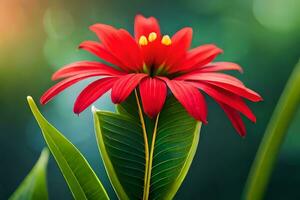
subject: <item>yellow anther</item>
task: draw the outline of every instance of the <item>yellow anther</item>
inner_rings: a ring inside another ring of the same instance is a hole
[[[157,36],[158,35],[154,32],[151,32],[148,37],[149,42],[152,42],[156,40]]]
[[[170,37],[168,35],[164,35],[161,41],[161,43],[167,46],[171,45],[172,42]]]
[[[142,35],[139,39],[139,45],[144,46],[148,44],[148,40],[147,40],[146,36]]]

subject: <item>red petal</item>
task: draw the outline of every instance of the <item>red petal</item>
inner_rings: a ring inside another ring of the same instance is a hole
[[[146,18],[144,16],[140,15],[136,15],[134,25],[135,39],[138,41],[141,36],[143,35],[147,37],[151,32],[155,32],[157,34],[158,38],[158,40],[161,36],[159,24],[156,18],[152,17]]]
[[[202,72],[198,70],[196,70],[191,72],[175,78],[176,80],[199,81],[203,83],[207,83],[218,87],[231,92],[232,93],[237,95],[248,99],[255,102],[260,101],[262,100],[261,96],[255,92],[249,89],[239,80],[232,76],[226,74],[218,73],[212,73]]]
[[[144,77],[148,76],[147,74],[143,74],[139,73],[141,74],[129,74],[122,77],[115,82],[112,88],[112,92],[111,96],[113,103],[118,104],[124,101],[136,87],[139,83]]]
[[[242,73],[243,71],[243,70],[238,64],[229,62],[214,62],[216,63],[212,63],[204,66],[200,69],[199,70],[203,72],[210,72],[223,71],[232,70],[236,70]]]
[[[99,39],[101,41],[105,48],[107,48],[108,50],[112,50],[110,49],[117,45],[116,41],[119,41],[117,32],[118,30],[112,26],[104,24],[93,24],[95,25],[90,26],[90,30],[94,32],[95,32]]]
[[[254,102],[262,101],[262,97],[259,94],[252,90],[243,86],[227,84],[228,83],[213,82],[209,81],[208,84],[216,86],[232,93],[247,99]]]
[[[123,62],[127,69],[127,71],[138,71],[142,66],[142,57],[139,46],[138,45],[133,38],[126,30],[122,29],[118,30],[111,26],[103,24],[96,24],[90,27],[90,29],[96,33],[99,38],[102,42],[105,48],[108,50],[116,57]]]
[[[218,73],[212,73],[214,72],[208,73],[200,72],[197,70],[196,70],[178,77],[174,79],[179,80],[183,80],[202,81],[210,81],[215,82],[224,83],[232,85],[244,86],[244,85],[241,81],[234,77],[226,74]]]
[[[93,72],[103,73],[101,74],[103,75],[113,75],[111,76],[123,75],[124,73],[109,66],[102,63],[97,62],[93,61],[80,61],[78,62],[72,63],[65,66],[54,73],[52,77],[52,80],[55,80],[72,76],[84,73]]]
[[[171,91],[174,95],[176,99],[180,102],[190,115],[195,118],[195,119],[204,122],[202,123],[207,123],[207,108],[206,103],[204,97],[197,88],[189,84],[182,81],[170,80],[166,78],[162,77],[159,77],[166,82]]]
[[[78,96],[74,105],[74,113],[78,114],[82,112],[83,111],[95,101],[108,91],[110,89],[111,89],[117,78],[113,77],[106,77],[108,78],[103,78],[93,82],[84,89]]]
[[[219,48],[214,45],[210,44],[206,45],[203,45],[195,48],[187,52],[187,55],[184,61],[179,63],[177,67],[173,69],[175,69],[178,71],[188,71],[194,69],[194,68],[203,66],[209,63],[214,60],[217,55],[223,52],[223,50]],[[177,71],[173,71],[171,72],[175,72]]]
[[[91,73],[86,73],[77,75],[63,80],[59,82],[46,91],[40,99],[41,104],[45,104],[48,102],[55,96],[61,92],[65,89],[82,80],[90,77],[97,76],[101,76],[102,74],[103,73],[93,72],[89,72]]]
[[[182,59],[185,55],[187,51],[190,47],[192,39],[192,28],[187,27],[185,28],[184,28],[175,33],[172,37],[172,43],[169,48],[170,48],[169,53],[167,56],[166,65],[171,68],[172,68],[172,65],[176,64],[182,60]]]
[[[124,59],[128,59],[130,62],[130,66],[128,67],[134,66],[133,70],[137,71],[142,68],[143,64],[142,55],[140,48],[132,36],[126,30],[122,29],[120,29],[118,33],[119,33],[121,42],[119,45],[122,45],[124,53]]]
[[[157,115],[161,110],[164,104],[166,98],[167,92],[167,88],[165,83],[161,80],[157,78],[155,78],[147,77],[141,81],[139,89],[140,89],[140,93],[144,111],[148,116],[152,118],[157,116]]]
[[[119,67],[124,70],[128,70],[127,69],[124,64],[113,55],[106,49],[105,49],[103,45],[97,42],[91,41],[83,41],[79,46],[80,49],[83,49],[90,52],[91,53],[108,62]]]
[[[234,127],[239,134],[240,135],[243,137],[246,135],[246,129],[244,124],[239,113],[237,111],[226,105],[221,103],[219,103],[219,104],[225,112]]]
[[[255,122],[256,122],[256,117],[244,102],[243,100],[236,95],[228,93],[228,92],[220,90],[206,84],[204,84],[197,82],[188,82],[191,84],[196,87],[197,87],[205,92],[210,96],[217,101],[225,104],[242,113],[243,114],[252,121]]]
[[[151,66],[155,67],[156,69],[160,67],[166,60],[166,58],[169,54],[170,50],[170,46],[163,45],[160,40],[161,39],[156,39],[155,41],[147,43],[149,44],[145,46],[141,46],[141,50],[143,54],[143,56],[145,63],[148,67]]]

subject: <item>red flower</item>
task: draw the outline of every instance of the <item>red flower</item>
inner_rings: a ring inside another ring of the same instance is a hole
[[[56,95],[68,87],[84,79],[97,76],[106,76],[93,82],[82,91],[75,102],[74,109],[74,113],[80,113],[109,90],[112,89],[111,97],[114,104],[118,104],[124,101],[138,85],[144,111],[149,117],[155,117],[161,110],[164,104],[167,94],[167,86],[176,98],[183,106],[192,117],[205,123],[207,122],[207,106],[202,91],[214,99],[223,109],[240,135],[244,136],[246,132],[245,127],[241,119],[240,113],[244,115],[255,123],[256,118],[244,102],[243,98],[256,102],[262,100],[260,95],[249,89],[240,81],[232,76],[221,73],[219,71],[233,70],[242,71],[241,67],[235,63],[225,62],[211,62],[223,51],[213,44],[209,44],[190,49],[189,50],[192,38],[192,29],[188,27],[182,29],[175,33],[171,38],[167,35],[162,35],[157,21],[154,17],[146,18],[140,15],[136,15],[134,29],[135,35],[134,39],[125,29],[117,29],[111,26],[103,24],[95,24],[89,28],[96,33],[101,42],[87,41],[80,44],[80,48],[91,52],[112,65],[110,66],[99,62],[91,61],[81,61],[70,64],[57,71],[52,77],[53,80],[64,79],[48,90],[41,98],[41,103],[44,104],[51,100]]]

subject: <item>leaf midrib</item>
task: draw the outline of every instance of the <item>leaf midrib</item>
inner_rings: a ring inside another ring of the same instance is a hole
[[[71,173],[77,184],[78,185],[79,185],[81,195],[87,200],[88,199],[84,192],[84,191],[81,184],[79,182],[76,175],[75,174],[72,170],[71,167],[70,167],[68,162],[65,158],[61,152],[60,148],[54,143],[53,139],[49,134],[49,139],[50,139],[53,145],[57,150],[63,159],[67,164],[68,165],[66,165],[68,169]],[[70,183],[64,173],[63,172],[63,176],[64,176],[66,181],[70,187],[71,187]],[[72,189],[71,191],[75,199],[75,195]],[[58,164],[60,167],[62,166],[58,163]],[[46,136],[43,133],[44,137]],[[54,157],[56,157],[55,154]],[[46,142],[48,143],[47,140]]]
[[[129,198],[123,187],[120,182],[116,174],[115,168],[114,167],[108,155],[107,151],[106,146],[104,143],[102,131],[102,127],[100,123],[100,116],[97,114],[97,110],[94,108],[93,110],[94,114],[95,132],[97,140],[97,143],[100,151],[99,151],[103,160],[105,164],[104,166],[106,170],[111,172],[109,177],[110,181],[113,183],[112,185],[119,199],[129,200]],[[101,114],[105,116],[113,116],[110,112],[106,111],[101,111]],[[102,117],[101,117],[102,120],[104,118]]]

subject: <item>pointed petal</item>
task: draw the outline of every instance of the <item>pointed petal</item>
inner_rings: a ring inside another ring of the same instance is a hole
[[[104,24],[95,24],[91,26],[90,25],[90,30],[94,32],[97,36],[101,42],[104,46],[106,48],[109,50],[111,50],[112,47],[117,45],[118,38],[117,29],[112,26]]]
[[[228,91],[239,96],[243,97],[255,102],[260,101],[262,100],[261,96],[255,92],[246,87],[241,81],[234,77],[226,74],[210,72],[210,73],[206,72],[202,72],[198,70],[194,70],[196,71],[193,71],[183,75],[176,78],[174,79],[178,80],[195,81],[203,83],[207,83],[211,85],[213,85]]]
[[[143,35],[147,37],[151,32],[155,32],[157,35],[159,39],[161,36],[159,24],[156,18],[152,17],[146,18],[144,16],[140,15],[136,15],[134,25],[135,38],[137,42],[142,35]]]
[[[95,81],[90,84],[80,93],[75,102],[73,111],[77,114],[81,113],[83,111],[95,101],[108,91],[110,89],[111,89],[117,78],[113,77],[106,77],[108,78],[103,78]]]
[[[197,88],[183,81],[170,80],[166,78],[162,77],[159,77],[166,82],[171,91],[175,97],[183,106],[191,116],[195,118],[195,119],[204,122],[202,123],[207,123],[207,106],[204,97]]]
[[[167,56],[166,65],[170,67],[168,68],[172,68],[172,66],[178,63],[182,60],[185,55],[187,51],[190,47],[192,39],[192,28],[188,27],[187,27],[180,30],[173,35],[171,41],[172,39],[172,43],[169,48],[170,48],[169,53]]]
[[[67,88],[84,79],[96,76],[100,76],[103,74],[96,72],[90,72],[88,73],[80,74],[63,80],[59,82],[46,91],[40,99],[40,103],[42,104],[46,104],[48,102],[58,94]]]
[[[244,124],[239,113],[235,110],[225,104],[219,102],[219,104],[221,107],[225,112],[232,124],[236,130],[239,134],[240,136],[244,137],[246,134],[246,129]]]
[[[80,49],[83,49],[90,52],[91,53],[108,62],[112,64],[117,66],[126,71],[127,69],[123,63],[117,58],[113,55],[106,49],[105,49],[103,45],[97,42],[91,41],[83,41],[79,46]]]
[[[142,66],[142,57],[140,49],[138,45],[135,41],[134,39],[126,30],[122,29],[115,29],[114,27],[104,24],[95,24],[90,27],[91,30],[96,33],[99,38],[106,49],[119,60],[126,66],[128,72],[129,71],[138,71]]]
[[[254,102],[262,101],[263,100],[261,96],[259,94],[252,90],[248,88],[243,86],[227,84],[228,83],[213,82],[209,81],[208,84],[213,85],[217,87],[225,90],[239,96],[247,99]]]
[[[204,45],[193,49],[188,52],[187,62],[184,64],[187,68],[191,69],[195,67],[199,67],[207,64],[214,60],[216,56],[223,52],[223,50],[214,45]]]
[[[123,102],[130,94],[136,87],[139,83],[144,77],[148,76],[147,74],[143,74],[139,73],[140,74],[129,74],[122,77],[115,82],[112,88],[112,91],[111,98],[113,102],[113,103],[118,104]]]
[[[167,88],[165,82],[157,78],[147,77],[141,81],[140,86],[139,88],[143,107],[144,108],[144,112],[151,118],[156,117],[157,115],[161,110],[165,102],[166,97],[167,93]]]
[[[55,72],[52,77],[52,80],[55,80],[72,76],[84,73],[93,72],[98,72],[103,74],[101,75],[110,75],[114,76],[126,74],[122,72],[102,63],[97,62],[93,61],[78,61],[80,62],[75,62],[67,65]]]
[[[182,80],[201,81],[208,81],[215,82],[224,83],[232,85],[244,86],[244,85],[241,81],[234,77],[230,75],[219,73],[209,72],[211,73],[202,72],[198,72],[200,71],[196,70],[175,78],[175,80]]]
[[[206,45],[203,45],[195,48],[187,52],[187,55],[184,61],[180,62],[177,67],[174,67],[174,70],[171,72],[182,71],[189,71],[194,69],[195,68],[203,66],[211,62],[215,59],[217,55],[223,52],[223,50],[214,45],[210,44]]]
[[[238,64],[229,62],[215,62],[204,66],[199,69],[200,71],[205,72],[212,72],[221,71],[236,70],[240,72],[241,74],[243,71],[243,70]]]
[[[123,29],[120,29],[118,32],[120,36],[120,44],[118,45],[122,45],[124,53],[124,59],[128,59],[130,62],[130,66],[134,66],[133,70],[137,71],[138,70],[142,68],[143,63],[142,54],[141,50],[139,46],[134,39],[127,30]]]
[[[202,90],[210,96],[217,101],[225,104],[240,112],[246,116],[249,119],[254,122],[256,122],[256,118],[255,116],[249,108],[240,97],[236,96],[238,95],[231,94],[225,91],[220,89],[216,89],[215,87],[205,84],[197,82],[188,82],[192,85]]]
[[[189,27],[185,27],[176,32],[172,37],[172,43],[174,46],[178,46],[182,47],[185,51],[190,48],[191,43],[192,39],[193,29]]]

